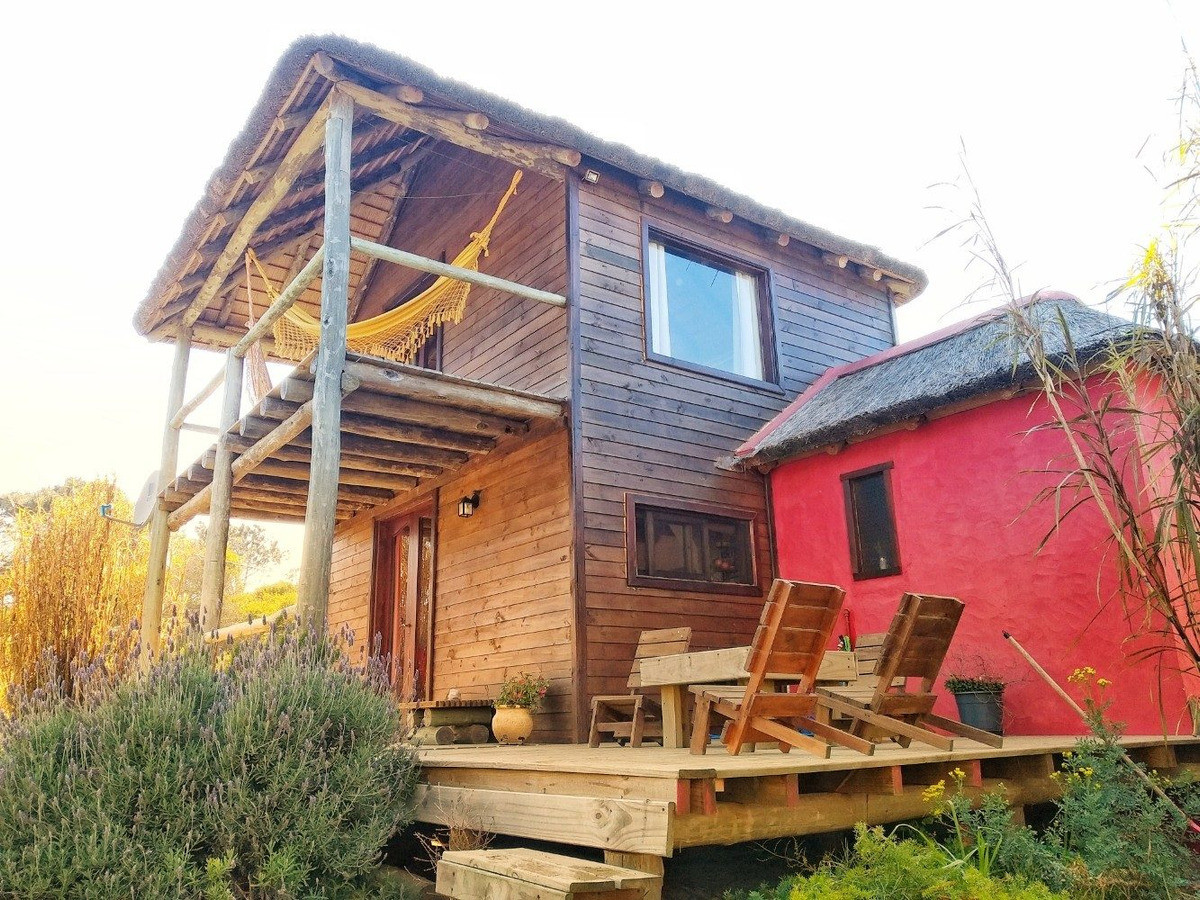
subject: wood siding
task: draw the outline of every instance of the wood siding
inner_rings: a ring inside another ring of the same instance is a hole
[[[505,677],[523,671],[540,672],[553,682],[545,712],[535,718],[535,740],[562,741],[573,738],[575,711],[572,686],[574,615],[567,431],[558,430],[508,452],[484,459],[478,467],[441,487],[436,529],[433,640],[433,697],[444,697],[449,689],[458,687],[466,698],[494,697]],[[360,660],[371,639],[368,634],[374,519],[348,522],[335,537],[329,625],[333,634],[345,626],[355,630],[354,660]],[[481,504],[470,519],[457,516],[458,499],[480,489]]]
[[[434,630],[434,697],[442,697],[449,688],[459,687],[465,697],[494,696],[505,676],[525,671],[541,673],[553,682],[545,712],[535,717],[535,740],[569,740],[573,737],[574,714],[571,679],[574,633],[567,432],[560,430],[500,458],[486,460],[479,470],[441,489],[438,519],[437,573]],[[481,490],[481,505],[469,519],[456,516],[457,500],[475,490]]]
[[[749,641],[763,598],[634,587],[627,585],[624,499],[627,492],[673,498],[740,507],[760,513],[755,545],[759,580],[764,588],[773,576],[765,488],[760,475],[720,471],[714,461],[727,455],[830,366],[857,359],[894,344],[889,304],[882,290],[855,279],[850,272],[823,265],[817,252],[796,242],[784,249],[746,226],[714,224],[696,210],[662,200],[643,203],[633,191],[604,178],[599,185],[579,185],[579,364],[577,465],[582,467],[583,562],[585,585],[587,694],[623,692],[638,634],[643,629],[692,625],[694,647],[711,649]],[[780,387],[757,387],[646,359],[642,282],[643,217],[681,238],[770,270]]]
[[[565,398],[568,392],[567,311],[488,289],[472,287],[463,321],[445,327],[443,347],[443,371],[461,376]],[[471,236],[489,220],[515,169],[500,160],[445,146],[421,164],[387,244],[431,258],[452,261]],[[492,235],[489,255],[481,259],[480,271],[561,295],[566,287],[566,244],[563,184],[526,171],[517,192],[504,211]],[[425,276],[404,267],[379,263],[359,311],[359,319],[379,314]]]

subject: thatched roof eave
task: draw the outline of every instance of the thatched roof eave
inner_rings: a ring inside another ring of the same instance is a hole
[[[244,127],[209,180],[204,194],[187,218],[176,241],[139,306],[133,322],[139,333],[146,334],[157,325],[165,294],[181,276],[214,217],[222,211],[229,188],[242,173],[316,54],[322,53],[382,84],[410,85],[471,110],[482,112],[495,122],[536,140],[580,151],[586,160],[605,164],[640,179],[659,181],[668,189],[705,204],[728,210],[739,218],[833,254],[844,255],[862,265],[877,268],[912,286],[911,297],[919,293],[927,286],[927,277],[920,268],[889,256],[878,249],[843,237],[741,195],[711,180],[641,154],[625,146],[602,140],[559,118],[539,114],[490,93],[441,76],[412,61],[369,44],[329,35],[304,37],[292,44],[279,59]]]

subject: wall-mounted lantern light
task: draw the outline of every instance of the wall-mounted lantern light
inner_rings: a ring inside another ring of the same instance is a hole
[[[588,168],[583,174],[583,180],[590,184],[595,184],[599,182],[600,178],[600,174],[598,171]]]
[[[461,498],[458,504],[458,514],[460,517],[467,518],[471,517],[480,503],[481,492],[476,490],[469,496],[465,496]]]

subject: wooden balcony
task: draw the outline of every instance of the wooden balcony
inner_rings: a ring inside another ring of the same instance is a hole
[[[562,424],[565,404],[548,397],[375,358],[349,354],[346,361],[341,409],[337,520],[343,521],[362,511],[432,489],[485,455]],[[231,515],[242,519],[299,522],[305,518],[312,452],[313,376],[304,362],[227,431],[232,457]],[[161,492],[172,530],[208,510],[218,448],[216,442]]]

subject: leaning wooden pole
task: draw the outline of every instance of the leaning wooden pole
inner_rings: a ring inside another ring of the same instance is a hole
[[[1057,695],[1091,728],[1091,723],[1086,712],[1079,705],[1016,639],[1009,631],[1002,631],[1003,636]],[[1153,781],[1145,771],[1134,762],[1127,752],[1121,751],[1121,758],[1131,771],[1159,798],[1175,810],[1182,819],[1191,833],[1200,835],[1200,824],[1195,821]]]
[[[323,632],[326,627],[334,529],[336,525],[339,474],[342,379],[345,362],[349,291],[351,186],[350,182],[353,103],[349,96],[336,87],[331,97],[329,117],[326,123],[325,155],[326,159],[324,235],[325,248],[321,295],[321,328],[314,370],[314,380],[311,465],[298,593],[298,614],[305,625]]]
[[[209,522],[205,548],[200,597],[200,623],[203,630],[210,631],[219,627],[224,595],[226,561],[230,523],[233,481],[232,472],[232,451],[228,434],[239,419],[245,361],[230,350],[226,355],[224,384],[225,388],[209,504]]]
[[[161,498],[156,501],[149,527],[150,544],[146,583],[144,591],[141,630],[141,647],[143,660],[149,661],[159,650],[163,599],[165,592],[166,576],[170,531],[168,524],[168,512]],[[157,481],[157,491],[159,496],[175,476],[178,463],[180,430],[174,421],[183,404],[188,364],[190,356],[192,331],[191,326],[181,325],[176,332],[176,343],[168,394],[166,421],[163,435]]]

